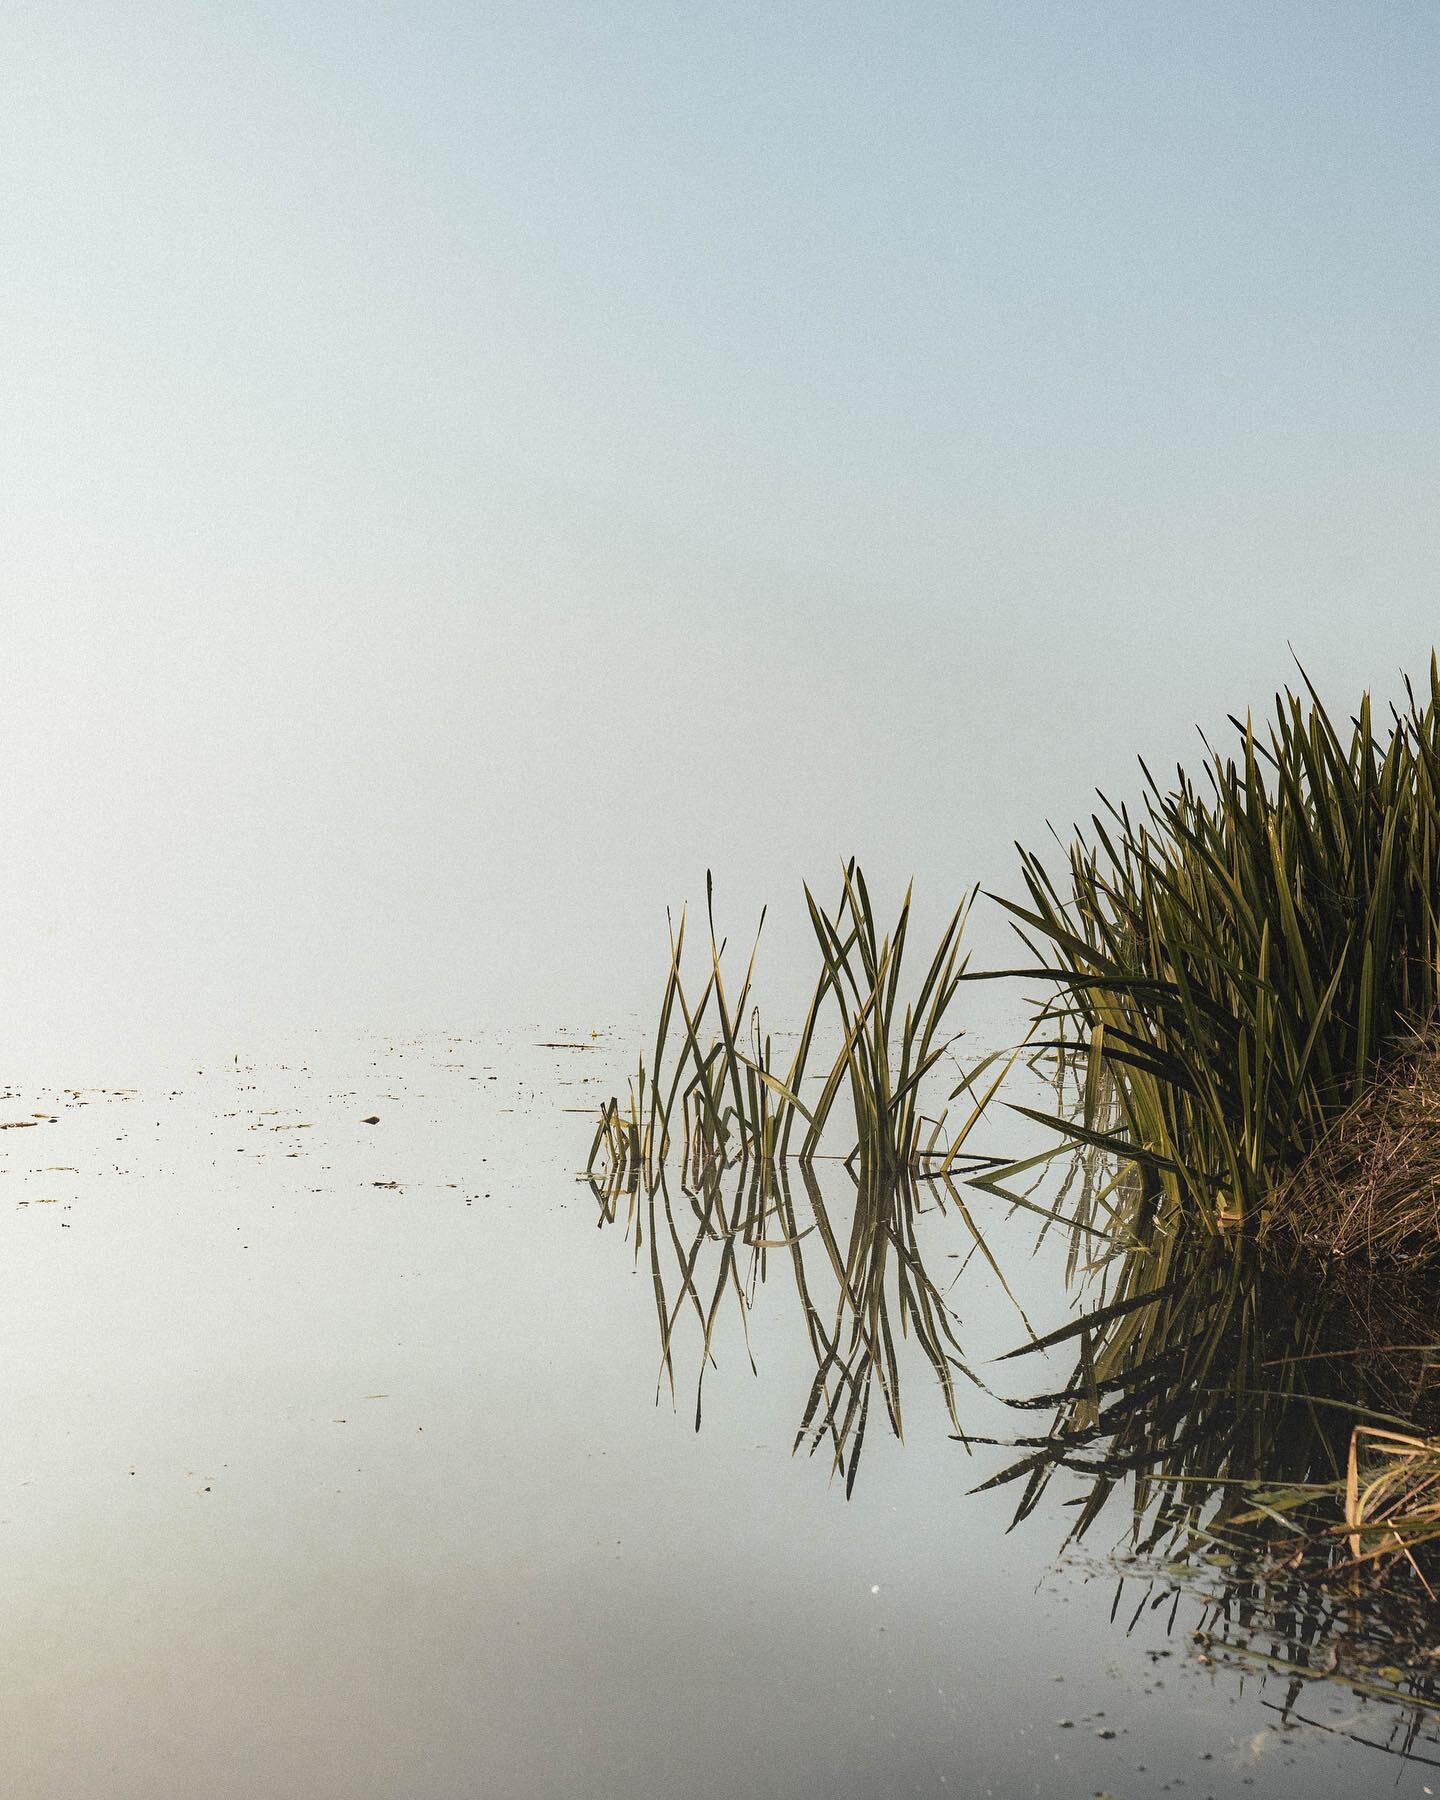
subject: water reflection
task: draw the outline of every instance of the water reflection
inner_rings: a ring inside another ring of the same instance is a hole
[[[1063,1388],[1014,1403],[1052,1414],[1044,1436],[1021,1441],[1028,1453],[996,1479],[1025,1481],[1017,1516],[1029,1513],[1057,1468],[1075,1469],[1091,1478],[1073,1533],[1082,1537],[1119,1483],[1131,1484],[1135,1548],[1146,1552],[1184,1532],[1220,1528],[1251,1505],[1250,1485],[1332,1484],[1342,1477],[1352,1428],[1364,1416],[1422,1424],[1436,1420],[1438,1358],[1432,1292],[1359,1270],[1336,1270],[1319,1282],[1311,1271],[1270,1262],[1245,1241],[1205,1241],[1177,1247],[1131,1246],[1099,1271],[1080,1316],[1040,1346],[1074,1342],[1074,1366]]]
[[[602,1225],[619,1225],[651,1273],[660,1343],[661,1379],[675,1395],[683,1342],[688,1335],[696,1356],[695,1421],[700,1427],[706,1370],[713,1365],[717,1327],[723,1310],[734,1309],[748,1348],[749,1318],[765,1282],[777,1273],[798,1302],[798,1316],[816,1368],[797,1426],[795,1448],[828,1446],[833,1471],[853,1490],[872,1410],[878,1407],[895,1436],[903,1436],[901,1343],[911,1340],[910,1360],[928,1369],[955,1435],[965,1438],[956,1384],[978,1383],[962,1352],[957,1316],[948,1297],[971,1255],[998,1270],[957,1184],[950,1180],[864,1179],[836,1170],[826,1188],[814,1164],[760,1163],[726,1169],[714,1163],[692,1175],[625,1184],[591,1181]],[[958,1218],[969,1246],[957,1272],[945,1271],[944,1287],[926,1250],[927,1227]]]
[[[1440,1434],[1440,1350],[1432,1283],[1336,1265],[1325,1273],[1273,1259],[1242,1234],[1187,1233],[1160,1216],[1145,1183],[1088,1152],[1066,1162],[1058,1195],[1043,1205],[1004,1178],[980,1176],[989,1203],[1010,1193],[1044,1215],[1041,1237],[1068,1230],[1067,1255],[1024,1262],[964,1181],[865,1181],[805,1164],[714,1165],[666,1179],[592,1185],[602,1227],[622,1231],[651,1277],[662,1383],[675,1396],[694,1388],[697,1429],[721,1330],[736,1329],[745,1342],[766,1283],[806,1343],[815,1374],[795,1420],[795,1447],[824,1448],[847,1493],[854,1487],[872,1413],[899,1437],[915,1381],[940,1394],[951,1433],[972,1445],[998,1441],[971,1430],[982,1398],[989,1432],[997,1386],[1012,1385],[1009,1454],[984,1487],[1013,1487],[1015,1523],[1032,1518],[1038,1563],[1066,1540],[1071,1560],[1116,1584],[1112,1616],[1119,1630],[1161,1617],[1185,1666],[1262,1672],[1261,1703],[1285,1723],[1305,1722],[1413,1760],[1440,1762],[1440,1611],[1412,1566],[1356,1567],[1342,1524],[1347,1453],[1356,1421],[1385,1421]],[[958,1275],[973,1260],[1011,1307],[1016,1330],[1000,1343],[993,1318],[964,1330],[954,1302]],[[1073,1308],[1064,1324],[1036,1335],[1020,1303],[1035,1316]],[[1420,1569],[1440,1592],[1440,1571],[1420,1552]]]
[[[1173,1632],[1189,1638],[1200,1662],[1223,1672],[1259,1674],[1279,1684],[1279,1697],[1260,1699],[1286,1725],[1308,1724],[1398,1756],[1440,1767],[1440,1667],[1435,1606],[1417,1582],[1358,1580],[1341,1553],[1330,1556],[1330,1567],[1259,1544],[1229,1548],[1196,1542],[1186,1556],[1147,1566],[1144,1562],[1117,1580],[1114,1613],[1132,1629],[1148,1611],[1167,1608]],[[1342,1689],[1348,1702],[1336,1710],[1332,1702]]]
[[[1357,1563],[1343,1525],[1347,1463],[1356,1422],[1382,1420],[1429,1435],[1440,1429],[1440,1344],[1436,1333],[1433,1284],[1338,1265],[1324,1272],[1267,1259],[1247,1239],[1163,1231],[1150,1219],[1139,1188],[1113,1190],[1115,1232],[1099,1253],[1079,1251],[1083,1306],[1070,1324],[1011,1355],[1067,1350],[1074,1360],[1063,1386],[1013,1403],[1049,1415],[1044,1433],[1014,1440],[1022,1454],[987,1485],[1018,1484],[1017,1522],[1033,1513],[1063,1470],[1073,1509],[1072,1543],[1086,1536],[1114,1496],[1125,1509],[1125,1556],[1114,1612],[1132,1623],[1154,1608],[1185,1609],[1204,1660],[1277,1672],[1287,1683],[1278,1711],[1285,1720],[1305,1718],[1306,1694],[1317,1679],[1343,1682],[1364,1704],[1354,1719],[1324,1726],[1401,1755],[1428,1758],[1440,1750],[1440,1613],[1433,1545],[1406,1559]],[[1376,1723],[1372,1701],[1391,1709]]]

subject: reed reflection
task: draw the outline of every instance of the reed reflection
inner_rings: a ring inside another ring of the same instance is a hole
[[[663,1170],[653,1182],[592,1182],[601,1225],[619,1226],[651,1270],[660,1348],[660,1380],[676,1395],[688,1344],[695,1357],[695,1419],[698,1430],[721,1314],[733,1308],[749,1351],[749,1320],[767,1281],[792,1294],[816,1371],[796,1424],[795,1449],[825,1446],[848,1495],[854,1486],[873,1410],[881,1413],[896,1438],[904,1435],[903,1401],[912,1370],[934,1383],[955,1436],[965,1439],[958,1393],[964,1384],[979,1384],[963,1353],[950,1293],[972,1255],[1000,1274],[957,1185],[951,1179],[868,1178],[834,1169],[826,1185],[814,1164],[752,1163],[729,1168],[713,1162],[672,1178]],[[931,1241],[958,1218],[968,1250],[960,1255]]]
[[[985,1486],[1017,1484],[1016,1523],[1032,1515],[1062,1473],[1073,1514],[1069,1543],[1087,1538],[1113,1498],[1125,1516],[1115,1614],[1133,1624],[1155,1607],[1185,1618],[1204,1661],[1256,1667],[1285,1677],[1282,1718],[1306,1718],[1306,1695],[1315,1680],[1339,1680],[1369,1703],[1398,1707],[1375,1726],[1357,1715],[1345,1734],[1416,1759],[1440,1752],[1440,1633],[1436,1432],[1440,1430],[1440,1348],[1433,1281],[1337,1263],[1325,1273],[1268,1255],[1247,1236],[1193,1232],[1158,1219],[1139,1177],[1104,1181],[1093,1163],[1074,1180],[1072,1257],[1083,1304],[1070,1323],[1009,1353],[1017,1361],[1047,1350],[1073,1359],[1063,1384],[1011,1402],[1023,1411],[1048,1414],[1044,1432],[1011,1440],[1022,1453]]]

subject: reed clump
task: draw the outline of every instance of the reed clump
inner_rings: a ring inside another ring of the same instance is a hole
[[[1428,690],[1380,722],[1366,697],[1348,726],[1336,725],[1311,687],[1279,695],[1269,729],[1235,719],[1236,745],[1227,755],[1212,751],[1198,782],[1181,771],[1167,791],[1145,771],[1149,794],[1138,815],[1104,801],[1056,879],[1034,854],[1022,852],[1028,903],[1005,902],[1055,988],[1043,1016],[1056,1044],[1088,1067],[1087,1108],[1080,1120],[1049,1120],[1072,1139],[1117,1151],[1141,1170],[1156,1216],[1179,1216],[1211,1230],[1262,1230],[1299,1197],[1289,1179],[1340,1116],[1361,1101],[1406,1037],[1429,1028],[1440,1001],[1440,675],[1432,658]]]
[[[828,911],[804,889],[821,965],[806,1015],[787,1057],[763,1029],[753,998],[755,959],[764,913],[739,987],[728,989],[724,969],[725,943],[715,932],[712,883],[707,875],[708,957],[698,992],[685,978],[685,917],[671,936],[671,957],[651,1059],[641,1059],[624,1096],[612,1096],[602,1107],[586,1172],[610,1181],[653,1183],[673,1156],[695,1181],[711,1163],[813,1161],[849,1098],[853,1133],[843,1160],[865,1181],[918,1173],[946,1174],[961,1161],[966,1140],[1013,1059],[988,1058],[962,1075],[937,1118],[922,1110],[922,1087],[960,1034],[948,1024],[967,965],[961,939],[973,892],[954,910],[912,994],[902,987],[912,902],[908,888],[894,926],[882,934],[863,873],[852,860],[844,869],[838,903]],[[950,1124],[948,1105],[963,1096],[968,1107],[959,1127]],[[839,1047],[826,1062],[816,1045],[827,1030]],[[1004,1066],[985,1086],[981,1080],[998,1060]]]

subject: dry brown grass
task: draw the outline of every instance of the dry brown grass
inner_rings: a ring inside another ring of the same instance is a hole
[[[1440,1264],[1440,1030],[1431,1029],[1393,1058],[1391,1065],[1338,1120],[1291,1177],[1275,1191],[1268,1210],[1267,1229],[1329,1257],[1356,1258],[1374,1265],[1419,1267]]]
[[[1352,1433],[1345,1491],[1345,1528],[1352,1557],[1359,1563],[1405,1556],[1433,1600],[1434,1591],[1412,1552],[1440,1535],[1440,1440],[1359,1424]]]

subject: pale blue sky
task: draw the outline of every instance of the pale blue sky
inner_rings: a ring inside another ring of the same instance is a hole
[[[798,923],[797,885],[856,849],[887,879],[914,873],[937,906],[970,879],[1012,883],[1011,842],[1073,817],[1096,782],[1125,790],[1137,752],[1164,764],[1287,676],[1289,641],[1339,705],[1424,663],[1436,635],[1440,10],[1426,4],[478,5],[0,6],[5,219],[0,291],[7,425],[0,448],[6,642],[0,689],[7,850],[0,868],[0,1010],[16,1049],[89,1045],[102,1054],[216,1028],[248,1043],[285,1023],[596,1022],[634,1001],[661,951],[664,903],[700,894],[708,862],[738,911],[766,895]]]

